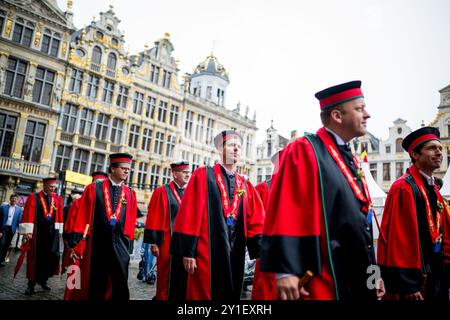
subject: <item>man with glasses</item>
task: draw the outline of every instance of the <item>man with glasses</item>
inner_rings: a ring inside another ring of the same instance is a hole
[[[185,298],[186,272],[183,267],[182,260],[170,256],[170,245],[174,222],[186,187],[189,181],[191,174],[188,162],[183,161],[170,164],[173,177],[173,181],[154,190],[149,204],[144,237],[144,242],[151,244],[151,252],[157,259],[157,283],[156,300],[181,300]]]
[[[57,182],[56,178],[50,177],[43,180],[43,191],[32,194],[28,197],[24,208],[22,220],[19,226],[19,232],[23,234],[30,248],[27,252],[27,271],[28,287],[24,293],[31,296],[34,292],[36,282],[45,290],[49,292],[50,288],[47,284],[48,278],[58,274],[59,258],[59,243],[60,235],[63,231],[63,207],[61,199],[55,193]]]
[[[82,300],[129,300],[128,271],[130,257],[128,250],[130,241],[133,239],[137,213],[137,204],[135,192],[125,184],[129,174],[132,158],[130,154],[122,153],[110,154],[109,178],[99,179],[87,186],[80,201],[78,212],[75,216],[73,231],[73,241],[75,246],[71,255],[75,265],[79,265],[79,269],[74,269],[68,276],[66,287],[65,299]]]

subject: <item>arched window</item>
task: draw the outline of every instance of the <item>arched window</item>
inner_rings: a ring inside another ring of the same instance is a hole
[[[98,72],[100,72],[100,68],[102,56],[102,52],[100,48],[101,47],[96,46],[93,48],[92,57],[91,70]]]
[[[403,140],[403,138],[399,138],[397,139],[396,140],[396,153],[403,152],[402,144]]]
[[[110,53],[108,56],[107,65],[107,69],[114,71],[115,71],[116,67],[116,65],[117,59],[115,54],[114,53]]]
[[[93,49],[92,58],[92,62],[96,64],[101,64],[102,52],[100,48],[101,47],[95,46]]]

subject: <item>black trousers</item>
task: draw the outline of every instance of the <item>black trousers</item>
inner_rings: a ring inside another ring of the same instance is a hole
[[[2,229],[3,236],[0,240],[0,262],[4,262],[4,260],[12,240],[14,234],[13,234],[11,226],[4,226],[3,231]]]

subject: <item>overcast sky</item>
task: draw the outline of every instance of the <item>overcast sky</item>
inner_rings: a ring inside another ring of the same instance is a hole
[[[231,110],[240,100],[242,113],[249,104],[251,117],[257,111],[257,125],[261,131],[269,127],[271,119],[282,135],[289,137],[291,130],[315,132],[320,125],[318,101],[314,98],[314,93],[329,86],[352,80],[361,80],[368,110],[372,116],[368,123],[368,130],[378,137],[387,138],[388,128],[396,118],[404,118],[412,129],[418,128],[423,119],[427,125],[436,116],[440,90],[450,84],[450,0],[323,0],[306,1],[294,0],[176,0],[152,1],[130,0],[74,0],[74,21],[77,28],[83,27],[102,11],[107,11],[110,3],[121,21],[119,27],[125,34],[126,47],[133,53],[143,51],[145,42],[150,46],[166,32],[170,33],[175,50],[173,55],[180,60],[179,82],[184,72],[191,72],[212,50],[229,73],[230,79],[226,106]],[[66,0],[58,0],[60,7],[66,10]],[[258,144],[263,137],[258,133]]]

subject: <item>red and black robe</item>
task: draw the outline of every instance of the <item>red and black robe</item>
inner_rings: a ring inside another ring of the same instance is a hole
[[[357,170],[357,163],[348,146],[338,146],[333,135],[322,128],[315,134],[308,134],[290,143],[281,155],[278,173],[272,177],[267,214],[264,225],[264,234],[262,243],[261,264],[261,271],[298,275],[302,277],[309,269],[315,275],[305,288],[310,294],[306,299],[322,300],[329,299],[376,299],[376,291],[368,289],[366,282],[368,277],[367,268],[375,263],[372,228],[367,215],[370,196],[367,191],[363,191],[361,171]],[[357,198],[353,184],[340,167],[350,169],[350,177],[357,182],[362,200]],[[339,162],[330,154],[329,147],[334,150],[333,156],[341,156]]]
[[[186,293],[186,280],[187,274],[182,263],[182,259],[172,258],[170,254],[170,245],[173,229],[174,222],[178,212],[179,208],[177,197],[181,200],[183,196],[184,189],[180,189],[174,182],[170,183],[155,189],[150,200],[146,222],[146,229],[144,233],[144,242],[157,245],[159,249],[159,255],[157,258],[157,281],[156,300],[181,300],[185,299]],[[172,192],[177,192],[177,196]]]
[[[129,252],[129,246],[134,237],[134,233],[137,213],[137,204],[135,192],[127,186],[122,184],[119,194],[124,190],[124,199],[120,216],[113,227],[107,218],[103,188],[108,188],[110,196],[113,213],[120,200],[120,196],[114,201],[112,184],[109,178],[104,180],[92,183],[86,187],[82,196],[73,226],[73,241],[79,245],[85,241],[85,248],[82,259],[78,261],[79,265],[80,287],[75,286],[76,276],[69,274],[64,299],[69,300],[129,300],[128,277],[128,270],[130,257]],[[89,225],[86,240],[81,240],[87,225]]]
[[[377,253],[380,266],[387,293],[385,299],[402,299],[403,295],[415,293],[421,291],[427,299],[440,298],[448,300],[448,283],[446,283],[444,268],[448,268],[450,261],[450,213],[435,185],[430,185],[413,164],[403,176],[392,185],[387,197],[381,225],[381,229],[385,236],[386,242],[379,240]],[[426,205],[425,199],[419,188],[423,186],[435,223],[437,210],[440,210],[441,220],[440,232],[444,236],[439,252],[434,252],[435,247],[428,227]],[[422,288],[421,280],[424,273],[427,277],[426,286]]]
[[[262,272],[260,269],[260,261],[258,258],[256,262],[255,268],[252,291],[252,300],[277,300],[279,297],[277,290],[276,283],[276,277],[275,273],[267,272]],[[257,185],[255,188],[259,195],[263,204],[266,210],[268,206],[268,202],[270,187],[271,180],[270,179]]]
[[[250,258],[254,259],[259,256],[260,248],[260,241],[264,216],[264,208],[258,195],[252,184],[236,173],[234,179],[240,179],[244,192],[241,197],[237,218],[234,228],[227,226],[223,208],[221,196],[212,166],[198,168],[193,174],[184,195],[182,203],[175,222],[171,248],[171,254],[181,257],[191,257],[196,259],[197,268],[193,274],[188,274],[186,300],[239,300],[243,285],[243,278],[245,259],[245,247],[247,246]],[[229,178],[221,164],[216,164],[221,170],[230,195],[231,186]]]
[[[27,253],[27,279],[32,282],[36,282],[40,284],[46,284],[48,278],[59,273],[59,261],[60,257],[59,246],[60,236],[63,231],[63,205],[60,197],[53,193],[48,198],[42,190],[41,192],[32,194],[28,197],[25,205],[21,223],[19,227],[20,233],[25,234],[32,234],[31,248]],[[46,219],[42,202],[43,200],[45,205],[52,218]],[[53,200],[53,208],[52,205],[52,198]]]
[[[63,236],[64,242],[64,249],[62,261],[61,266],[61,273],[64,273],[71,262],[70,259],[70,254],[71,250],[74,246],[73,239],[73,229],[75,221],[75,216],[79,209],[80,199],[75,199],[72,203],[68,209],[67,215],[65,219]]]

